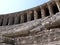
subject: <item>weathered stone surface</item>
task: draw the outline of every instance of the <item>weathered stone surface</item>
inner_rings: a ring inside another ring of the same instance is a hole
[[[12,45],[12,44],[0,43],[0,45]]]
[[[56,29],[44,30],[40,32],[42,33],[33,35],[30,36],[22,37],[17,37],[14,39],[18,42],[16,43],[21,42],[19,44],[23,45],[24,44],[28,45],[29,44],[37,44],[48,45],[46,44],[51,45],[53,45],[60,44],[60,35],[59,37],[60,33],[60,32],[56,30],[60,30],[59,28],[54,28]]]
[[[58,27],[60,24],[60,13],[57,13],[57,14],[53,16],[42,22],[42,25],[46,28],[51,28]]]
[[[22,34],[23,33],[23,34],[28,34],[30,31],[35,30],[36,31],[36,30],[38,31],[39,30],[49,29],[50,28],[58,27],[60,25],[59,21],[60,22],[60,15],[59,15],[60,13],[57,13],[57,14],[51,17],[51,16],[50,17],[42,18],[42,19],[38,19],[33,21],[35,21],[27,22],[27,23],[24,23],[19,25],[5,26],[5,27],[4,26],[0,28],[3,32],[1,32],[2,34],[6,34],[6,33],[12,35],[13,36],[16,33],[16,36],[17,34]],[[37,28],[35,28],[36,26]],[[3,32],[5,32],[3,33]],[[4,27],[4,28],[3,27]],[[40,28],[39,27],[40,27]],[[34,28],[35,28],[35,29]],[[5,30],[5,31],[4,31]]]
[[[30,35],[24,36],[24,37],[15,37],[14,41],[15,41],[15,43],[13,42],[15,45],[35,45],[36,44],[37,45],[41,44],[41,45],[47,45],[48,44],[48,45],[56,45],[56,44],[59,44],[60,41],[60,36],[59,35],[60,35],[60,28],[59,28],[59,25],[60,25],[59,21],[60,22],[60,13],[57,13],[57,14],[51,17],[42,18],[42,20],[40,19],[34,20],[35,21],[27,22],[27,23],[24,23],[19,25],[5,26],[5,27],[4,26],[0,27],[0,29],[2,29],[2,31],[1,34],[6,34],[9,37],[9,36],[13,36],[13,37],[16,36],[18,34],[20,35],[20,34],[23,34],[24,35],[24,34],[29,34]],[[9,38],[8,38],[5,40],[5,43],[10,42]],[[16,32],[19,32],[20,31],[20,33],[16,33]],[[9,40],[9,41],[6,42],[6,40]],[[46,23],[48,21],[49,23]],[[54,27],[57,27],[57,28],[54,28]],[[16,31],[16,29],[19,29]],[[52,28],[50,28],[51,26]],[[49,31],[48,28],[49,28]],[[6,32],[6,33],[3,33]],[[50,25],[52,25],[50,26]],[[15,31],[15,33],[14,32]],[[16,34],[14,35],[14,34]],[[55,25],[56,24],[56,25]],[[29,26],[30,25],[30,26]],[[4,28],[3,28],[4,27]],[[12,34],[11,33],[12,33]],[[8,35],[7,34],[8,34]],[[56,42],[56,43],[55,42]],[[57,42],[58,42],[58,43]]]
[[[0,15],[0,45],[60,45],[60,11],[59,13],[60,9],[60,0],[52,0],[54,1],[50,1],[40,6],[36,7],[32,9],[27,10],[20,12],[13,13],[9,14],[6,14],[6,16],[4,15]]]

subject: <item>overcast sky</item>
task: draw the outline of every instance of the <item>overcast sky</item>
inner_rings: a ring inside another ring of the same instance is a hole
[[[3,14],[16,12],[28,9],[42,4],[48,2],[50,0],[0,0],[0,14]]]

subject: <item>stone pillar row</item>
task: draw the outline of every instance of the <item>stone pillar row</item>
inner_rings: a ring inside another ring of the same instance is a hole
[[[52,6],[53,6],[50,1],[49,3],[47,3],[50,15],[52,16],[54,14],[53,11]],[[56,4],[59,11],[60,11],[60,0],[54,0],[54,1]]]
[[[25,19],[24,13],[20,14],[11,14],[7,16],[6,15],[1,17],[0,20],[0,25],[11,25],[15,24],[24,23]],[[30,19],[32,18],[31,15],[31,12],[32,14],[34,10],[34,20],[37,19],[38,19],[38,11],[37,13],[36,8],[34,8],[34,9],[26,11],[27,18],[27,22],[32,20]],[[42,18],[45,17],[46,17],[45,10],[46,6],[45,8],[44,5],[43,6],[39,6],[40,9],[39,9],[41,12],[40,11]],[[49,2],[48,4],[47,2],[47,6],[51,17],[53,14],[54,14],[52,8],[52,7],[51,3],[53,2]],[[59,0],[55,0],[57,6],[60,12],[60,4]],[[32,10],[33,10],[33,11],[32,12]]]

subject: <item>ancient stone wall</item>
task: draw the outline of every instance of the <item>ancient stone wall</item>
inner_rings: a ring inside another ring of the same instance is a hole
[[[9,14],[1,15],[0,16],[0,26],[11,25],[24,23],[30,21],[41,18],[48,16],[51,16],[55,14],[60,11],[60,0],[55,0],[57,1],[54,0],[52,1],[50,1],[42,5],[35,7],[34,8],[23,11]]]
[[[19,12],[9,14],[1,15],[0,16],[0,45],[60,45],[60,35],[59,37],[60,33],[60,0],[53,0],[51,1],[50,1],[42,5],[35,7],[34,8]]]
[[[16,40],[15,43],[16,41],[15,45],[60,45],[60,35],[59,37],[60,33],[59,31],[60,29],[58,28],[54,28],[56,29],[44,30],[37,33],[39,34],[36,33],[35,35],[23,37],[18,37],[14,39]],[[57,32],[57,30],[58,30],[58,31]]]
[[[40,19],[39,19],[25,23],[19,25],[15,25],[11,26],[13,25],[7,26],[2,26],[0,29],[1,30],[3,31],[1,32],[0,33],[4,36],[9,38],[7,39],[12,38],[13,38],[14,42],[13,44],[16,45],[59,45],[60,43],[60,35],[59,37],[60,33],[60,12],[58,13],[53,16],[47,17]],[[9,40],[8,42],[10,42]],[[29,25],[30,25],[30,26],[29,27]],[[8,27],[9,27],[9,28],[8,29]],[[21,27],[21,28],[20,29],[20,27]],[[8,31],[5,31],[6,30]]]

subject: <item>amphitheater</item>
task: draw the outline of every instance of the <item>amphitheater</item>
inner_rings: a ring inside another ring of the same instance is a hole
[[[17,12],[13,13],[5,14],[0,15],[0,45],[60,45],[60,0],[50,0],[50,1],[39,6],[29,9],[19,12]]]

